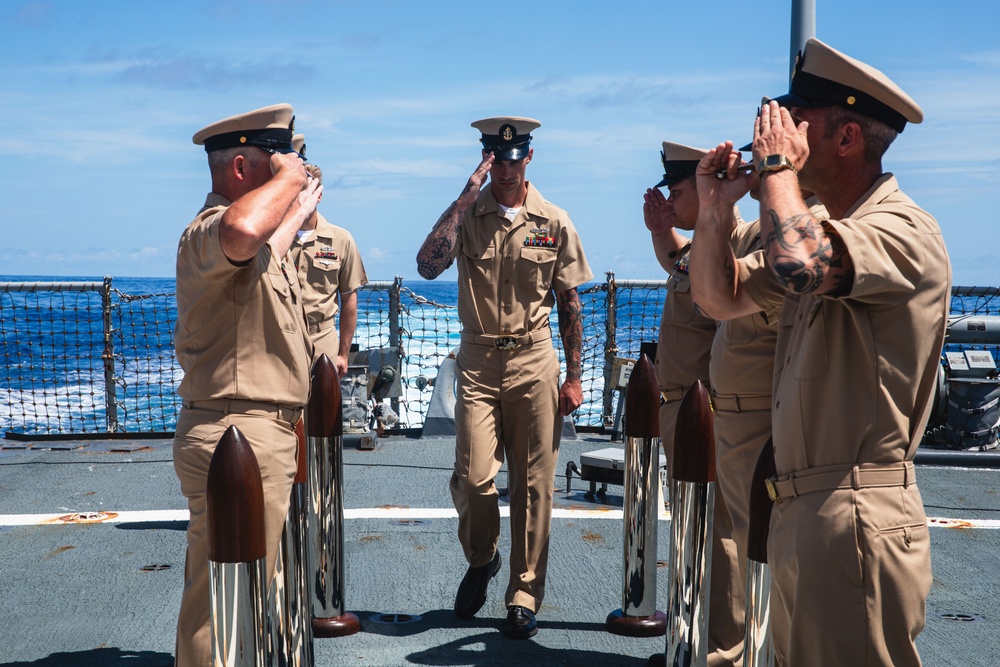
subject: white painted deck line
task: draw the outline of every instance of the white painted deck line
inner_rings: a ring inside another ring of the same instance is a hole
[[[97,514],[93,512],[84,512],[84,520],[68,521],[64,517],[73,516],[75,512],[69,510],[65,512],[45,514],[0,514],[0,527],[51,525],[82,525],[94,523],[176,522],[189,520],[188,510],[105,511],[107,518],[96,517],[87,520],[86,515]],[[446,508],[376,507],[372,508],[345,509],[345,519],[449,519],[458,518],[455,509]],[[552,514],[554,519],[599,519],[622,520],[624,511],[618,509],[576,509],[554,508]],[[1000,529],[1000,519],[968,519],[928,517],[928,525],[935,528]],[[500,507],[501,516],[509,517],[509,507]],[[670,516],[668,512],[663,512],[659,519],[668,520]]]

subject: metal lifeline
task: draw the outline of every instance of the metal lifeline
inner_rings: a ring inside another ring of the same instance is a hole
[[[343,544],[344,524],[342,491],[343,473],[342,443],[343,419],[339,379],[336,368],[327,355],[323,354],[313,365],[311,394],[306,413],[306,424],[308,460],[308,506],[307,533],[309,545],[307,580],[312,599],[312,628],[315,637],[340,637],[360,631],[360,621],[356,615],[344,610],[344,555]]]
[[[636,637],[660,636],[666,632],[666,616],[656,608],[657,543],[660,504],[659,465],[660,436],[658,415],[660,394],[653,365],[648,356],[642,355],[631,371],[625,394],[624,432],[626,436],[624,504],[624,557],[622,606],[607,616],[606,627],[611,633]]]
[[[314,655],[311,606],[308,594],[306,561],[307,553],[306,527],[308,506],[307,487],[306,441],[303,420],[294,426],[298,443],[297,461],[298,465],[291,492],[289,510],[277,556],[275,572],[272,582],[268,618],[268,666],[273,667],[313,667]]]
[[[770,637],[769,612],[771,578],[767,558],[767,544],[771,512],[773,505],[765,482],[776,474],[772,440],[768,439],[761,451],[753,475],[750,492],[747,555],[747,572],[744,657],[744,667],[772,667],[774,663],[773,649]]]
[[[686,667],[706,664],[708,607],[712,545],[713,516],[715,500],[715,451],[711,409],[707,392],[701,381],[696,381],[686,393],[679,409],[674,443],[672,512],[668,593],[665,664],[669,667]]]
[[[266,627],[265,619],[267,586],[263,488],[258,463],[248,442],[235,426],[230,426],[220,439],[210,463],[207,481],[207,505],[209,548],[210,611],[212,638],[213,665],[225,667],[258,667],[265,665]]]

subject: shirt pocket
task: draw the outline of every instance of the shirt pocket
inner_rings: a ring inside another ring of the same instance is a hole
[[[272,300],[275,319],[281,330],[292,333],[297,331],[294,316],[296,299],[293,290],[280,266],[275,266],[273,261],[268,267],[266,276],[271,288],[272,295],[264,294],[263,298]],[[265,307],[264,311],[265,315],[269,309]],[[266,322],[263,326],[268,326]]]
[[[518,264],[518,273],[520,282],[524,288],[543,294],[550,290],[557,256],[557,247],[533,247],[525,246],[520,248],[520,260]]]
[[[487,284],[491,283],[492,279],[494,260],[496,256],[496,246],[492,244],[485,246],[477,246],[466,243],[462,245],[462,251],[466,265],[469,270],[469,277],[474,285],[483,281]]]
[[[328,295],[335,293],[339,283],[339,274],[341,266],[341,259],[314,258],[307,271],[307,280],[311,288],[315,291]]]
[[[806,327],[807,331],[801,333],[804,337],[801,348],[798,352],[799,362],[793,373],[793,377],[797,379],[813,379],[825,376],[829,369],[829,359],[827,329],[827,324],[824,314],[824,299],[815,299],[807,310],[801,309],[800,313],[805,321],[798,324]]]

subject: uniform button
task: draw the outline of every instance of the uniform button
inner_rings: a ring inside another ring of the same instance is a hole
[[[780,407],[780,400],[775,402],[775,409],[781,408]]]
[[[509,333],[510,332],[510,328],[508,327],[504,327],[503,330],[505,333]]]
[[[510,280],[509,279],[505,279],[504,282],[505,284],[509,284],[510,282]]]

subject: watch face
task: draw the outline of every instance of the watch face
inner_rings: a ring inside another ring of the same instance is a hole
[[[781,164],[781,155],[770,155],[765,157],[765,166],[770,167],[775,167]]]

